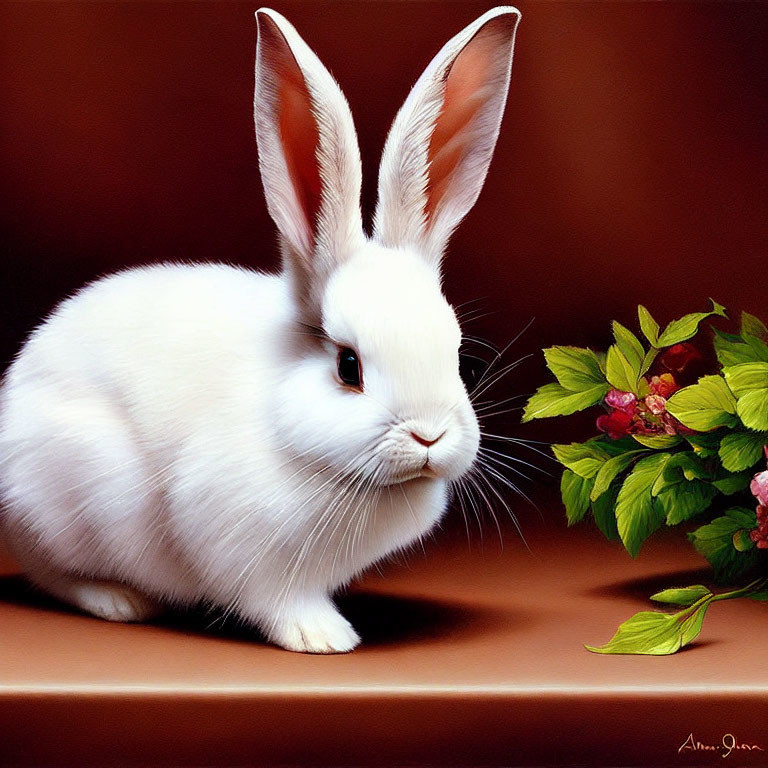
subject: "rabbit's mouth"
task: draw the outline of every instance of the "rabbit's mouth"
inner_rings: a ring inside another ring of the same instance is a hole
[[[393,486],[402,484],[421,479],[440,479],[440,476],[427,461],[423,466],[414,468],[406,469],[391,476],[386,480],[382,482],[382,486]]]
[[[428,458],[423,465],[419,468],[409,470],[400,475],[393,477],[391,481],[386,485],[397,485],[419,479],[440,479],[441,476],[430,463]]]

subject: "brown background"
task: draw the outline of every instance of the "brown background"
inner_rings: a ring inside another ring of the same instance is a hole
[[[641,608],[655,589],[709,579],[703,563],[676,529],[654,536],[635,561],[588,525],[566,532],[557,493],[526,485],[542,512],[518,504],[530,552],[503,519],[506,547],[502,552],[489,519],[484,540],[472,521],[470,543],[440,533],[408,561],[369,573],[341,605],[365,639],[351,656],[312,657],[282,652],[241,631],[211,632],[208,621],[163,620],[151,626],[120,626],[97,621],[31,596],[15,578],[0,578],[0,763],[21,764],[276,762],[379,763],[722,765],[721,754],[677,754],[688,733],[715,745],[727,730],[768,750],[765,739],[764,605],[736,600],[713,608],[697,647],[667,659],[592,656],[581,645],[607,640],[619,622]],[[446,293],[455,304],[482,296],[489,314],[468,329],[501,345],[536,317],[509,357],[536,353],[496,395],[530,392],[545,379],[538,349],[552,343],[607,345],[610,317],[632,325],[636,303],[644,302],[663,322],[682,312],[704,308],[707,297],[766,316],[766,157],[768,5],[757,3],[526,2],[523,11],[507,112],[486,189],[453,240],[447,263]],[[26,3],[0,4],[0,364],[4,365],[42,314],[87,279],[127,265],[164,259],[217,259],[273,268],[276,263],[275,235],[260,191],[251,110],[256,4],[228,2]],[[492,4],[487,2],[276,2],[339,79],[356,116],[366,175],[364,206],[372,211],[378,158],[388,126],[414,80],[444,41]],[[514,415],[502,428],[524,436],[563,439],[558,421],[519,428]],[[731,757],[733,764],[758,765],[767,752]]]
[[[756,3],[526,2],[523,10],[507,111],[488,181],[479,202],[455,235],[446,264],[448,297],[456,304],[480,297],[489,314],[467,328],[502,345],[535,316],[536,320],[509,355],[536,353],[496,395],[530,392],[545,379],[539,349],[551,343],[607,345],[610,317],[632,325],[637,302],[646,303],[661,321],[705,307],[709,295],[735,310],[767,314],[766,289],[767,74],[768,5]],[[0,193],[0,361],[7,362],[38,318],[63,296],[94,276],[128,265],[165,259],[225,260],[269,268],[276,266],[275,232],[262,199],[252,123],[253,62],[256,31],[252,3],[222,2],[27,3],[4,4],[0,9]],[[490,6],[485,2],[276,2],[343,85],[357,122],[365,171],[364,208],[372,212],[379,153],[393,116],[419,73],[446,39]],[[506,429],[545,438],[562,438],[562,427],[552,422],[520,430],[514,414]]]

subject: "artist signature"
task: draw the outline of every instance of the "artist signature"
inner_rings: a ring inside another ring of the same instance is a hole
[[[734,752],[753,751],[764,751],[762,747],[756,744],[741,743],[737,740],[736,736],[730,733],[723,734],[720,744],[705,744],[695,739],[692,732],[679,748],[678,753],[690,751],[695,752],[703,751],[710,752],[719,752],[723,758],[726,758]]]

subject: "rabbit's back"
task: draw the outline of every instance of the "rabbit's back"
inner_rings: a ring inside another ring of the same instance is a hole
[[[193,426],[195,410],[204,415],[206,404],[231,397],[237,378],[247,368],[257,377],[264,368],[264,359],[272,356],[264,349],[283,333],[290,315],[282,279],[224,265],[160,265],[121,272],[91,284],[64,302],[35,330],[6,374],[2,389],[0,427],[5,441],[19,428],[29,424],[35,401],[46,404],[49,397],[73,402],[95,398],[121,410],[146,436],[154,430],[160,442],[183,425]],[[178,421],[176,413],[183,411],[185,418]]]
[[[193,598],[195,581],[180,572],[188,570],[184,545],[174,554],[170,543],[181,544],[185,532],[193,543],[198,522],[190,519],[186,532],[177,519],[171,538],[162,535],[168,522],[169,490],[213,470],[224,457],[240,455],[245,425],[251,419],[249,436],[263,447],[269,440],[261,419],[269,393],[269,361],[274,359],[275,337],[285,337],[288,314],[284,283],[278,278],[220,265],[162,265],[123,272],[93,283],[62,303],[34,333],[8,371],[0,395],[0,490],[6,503],[2,513],[8,538],[21,557],[33,542],[43,560],[69,570],[93,572],[96,562],[104,565],[103,577],[118,578],[143,562],[157,592],[168,593],[168,584],[188,585]],[[259,462],[266,480],[269,476],[269,461],[262,455]]]

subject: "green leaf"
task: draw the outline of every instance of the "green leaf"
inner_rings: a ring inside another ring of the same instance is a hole
[[[659,353],[659,349],[651,348],[644,356],[640,370],[640,375],[642,376],[647,373],[655,359]]]
[[[601,371],[598,358],[592,350],[566,346],[555,346],[544,350],[546,364],[556,377],[560,385],[566,389],[573,391],[580,392],[591,389],[596,385],[605,383],[605,377]]]
[[[592,501],[598,499],[609,487],[616,477],[630,465],[635,460],[637,456],[647,453],[647,451],[639,450],[634,450],[613,457],[602,464],[596,475],[594,485],[591,494]]]
[[[730,389],[737,398],[754,390],[764,389],[768,388],[768,363],[757,362],[753,363],[746,363],[725,367],[722,372]]]
[[[608,458],[608,454],[602,450],[599,443],[593,442],[585,443],[557,444],[552,446],[553,453],[559,462],[578,475],[588,479],[594,477]]]
[[[720,442],[720,436],[717,434],[713,434],[701,433],[703,434],[685,435],[684,438],[691,446],[696,456],[700,459],[708,458],[717,454]]]
[[[762,591],[755,592],[748,595],[749,598],[760,601],[768,601],[768,590],[760,590]]]
[[[730,426],[736,423],[736,401],[725,380],[720,376],[706,376],[699,379],[698,383],[684,388],[675,393],[667,402],[667,410],[687,427],[699,431],[707,431],[722,426]]]
[[[659,602],[684,606],[688,606],[707,596],[711,596],[712,592],[706,587],[702,585],[694,585],[683,588],[673,588],[664,590],[654,594],[650,599]]]
[[[681,442],[682,438],[676,435],[642,435],[636,434],[632,436],[636,442],[644,446],[652,449],[661,450],[670,448]]]
[[[722,366],[730,366],[742,363],[753,362],[757,362],[761,360],[759,352],[743,340],[742,337],[724,333],[714,328],[714,332],[713,344],[718,360]]]
[[[666,523],[671,526],[687,520],[704,511],[710,506],[712,499],[716,493],[716,489],[710,484],[697,480],[666,486],[657,495],[666,516]]]
[[[606,361],[606,376],[610,384],[615,388],[621,391],[637,393],[637,386],[640,373],[640,362],[635,366],[631,363],[617,345],[613,345],[608,349]]]
[[[712,485],[721,493],[725,495],[731,495],[737,493],[746,489],[749,485],[752,477],[752,473],[743,473],[728,475],[712,481]]]
[[[723,467],[730,472],[738,472],[754,466],[763,456],[763,447],[768,444],[768,432],[733,432],[723,437],[720,445],[719,454]]]
[[[555,383],[542,385],[529,400],[526,406],[521,421],[525,423],[536,418],[545,418],[571,414],[589,407],[601,401],[610,388],[608,384],[596,385],[591,389],[580,392],[572,392]]]
[[[615,506],[618,489],[609,489],[609,491],[604,493],[592,502],[592,512],[595,523],[599,529],[607,539],[612,541],[619,540],[619,536],[615,512]]]
[[[663,474],[666,484],[670,484],[687,480],[708,478],[710,474],[702,462],[700,456],[694,452],[686,451],[674,454],[666,466]]]
[[[582,519],[589,508],[590,502],[591,481],[579,476],[567,468],[563,473],[561,480],[561,494],[566,510],[568,525],[572,525]]]
[[[749,392],[739,397],[737,405],[737,413],[743,424],[750,429],[761,430],[768,430],[768,389],[762,389]]]
[[[749,530],[753,529],[756,525],[756,510],[744,507],[732,507],[727,510],[725,515],[736,524]]]
[[[724,307],[711,299],[713,308],[710,312],[689,314],[677,320],[672,321],[661,334],[658,339],[658,347],[667,347],[672,346],[688,339],[695,335],[701,321],[710,316],[715,315],[722,317],[727,317]]]
[[[736,396],[738,401],[736,411],[743,424],[753,430],[768,430],[768,362],[754,362],[725,367],[723,373],[730,389]]]
[[[664,512],[660,504],[652,495],[652,488],[670,458],[669,453],[659,453],[640,460],[624,481],[617,497],[616,516],[619,533],[624,546],[633,557],[637,555],[645,539],[657,529],[664,519]]]
[[[629,363],[633,370],[637,370],[639,374],[645,355],[645,351],[642,345],[636,336],[628,329],[617,321],[613,321],[612,327],[617,346]]]
[[[631,437],[626,437],[615,440],[603,435],[586,441],[591,445],[595,445],[600,451],[608,457],[616,456],[632,450],[636,450],[637,446]]]
[[[758,362],[768,362],[768,345],[764,342],[756,337],[749,335],[744,335],[744,341],[749,347],[753,357],[753,361]]]
[[[597,351],[594,353],[597,359],[600,369],[605,377],[605,373],[606,353],[601,351]]]
[[[620,625],[614,637],[606,644],[600,647],[585,646],[589,651],[606,654],[670,655],[691,642],[699,635],[705,614],[710,603],[706,601],[695,609],[687,608],[678,613],[672,614],[645,611],[638,613]]]
[[[742,311],[741,320],[741,335],[750,335],[768,342],[768,328],[761,320],[754,316]]]
[[[660,326],[652,317],[647,309],[642,305],[638,305],[638,316],[641,329],[647,339],[653,347],[658,348],[659,346],[658,342]]]
[[[756,511],[745,508],[736,507],[728,510],[725,516],[716,518],[710,523],[700,527],[688,535],[697,551],[709,561],[713,568],[717,581],[733,582],[754,566],[755,551],[740,552],[734,547],[733,535],[742,530],[752,530],[756,525]]]

